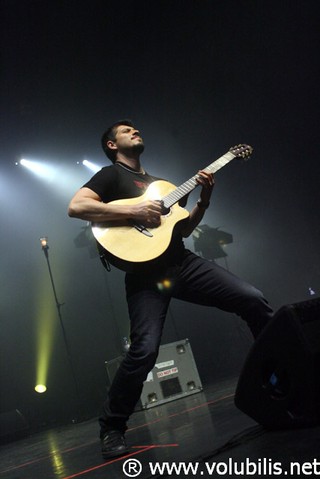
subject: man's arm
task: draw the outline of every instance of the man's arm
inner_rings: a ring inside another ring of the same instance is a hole
[[[205,171],[206,170],[202,170],[198,172],[199,177],[197,179],[198,182],[202,187],[200,195],[200,198],[190,213],[188,221],[182,231],[182,236],[187,238],[191,234],[201,221],[205,213],[205,211],[208,207],[210,203],[210,200],[214,185],[214,178],[212,174]]]
[[[99,195],[89,188],[83,187],[75,194],[70,203],[68,209],[68,214],[69,216],[92,222],[121,221],[138,221],[150,226],[159,226],[161,214],[161,206],[159,202],[155,201],[144,201],[135,205],[118,205],[110,203],[103,203]]]

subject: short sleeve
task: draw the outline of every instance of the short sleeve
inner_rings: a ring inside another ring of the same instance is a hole
[[[114,194],[116,190],[118,175],[116,170],[113,165],[112,166],[104,167],[98,172],[85,184],[82,186],[90,189],[100,196],[103,202],[108,202],[114,200]]]

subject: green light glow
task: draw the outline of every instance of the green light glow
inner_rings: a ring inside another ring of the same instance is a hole
[[[54,303],[52,299],[52,294],[46,282],[42,282],[37,292],[38,306],[38,311],[36,320],[37,350],[36,379],[35,385],[46,385],[47,383],[48,373],[54,340],[55,331],[57,323],[56,318],[56,312]]]

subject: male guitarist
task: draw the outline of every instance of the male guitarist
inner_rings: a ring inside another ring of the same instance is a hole
[[[141,264],[141,268],[126,274],[126,292],[131,328],[130,338],[131,342],[130,348],[118,370],[103,408],[103,413],[99,420],[103,457],[107,458],[124,454],[128,450],[124,436],[127,428],[126,424],[142,392],[143,383],[156,361],[163,327],[170,300],[172,297],[238,314],[248,325],[255,338],[272,317],[272,310],[260,291],[235,276],[215,263],[199,257],[184,247],[183,238],[189,236],[202,219],[209,204],[214,185],[213,175],[201,169],[196,176],[196,180],[200,187],[200,197],[188,216],[179,222],[173,233],[171,242],[165,252],[153,261]],[[129,199],[142,196],[148,186],[157,179],[149,175],[140,163],[140,156],[144,150],[144,144],[138,129],[128,120],[122,120],[112,125],[102,136],[102,147],[113,165],[103,168],[96,174],[75,194],[70,203],[68,212],[69,216],[97,223],[137,225],[137,235],[151,234],[159,229],[164,220],[163,205],[159,200],[144,197],[140,200],[117,203],[116,199]],[[130,250],[135,248],[135,243],[124,244],[123,248]]]

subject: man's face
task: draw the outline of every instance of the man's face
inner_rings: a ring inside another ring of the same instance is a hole
[[[138,153],[142,153],[144,150],[144,144],[139,132],[136,128],[129,126],[123,125],[118,126],[116,131],[115,138],[116,138],[114,143],[117,148],[119,152],[123,152],[125,153],[133,150]]]

